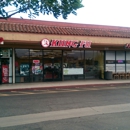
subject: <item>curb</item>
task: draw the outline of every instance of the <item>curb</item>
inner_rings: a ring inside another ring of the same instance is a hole
[[[56,86],[42,87],[37,87],[23,88],[13,88],[5,89],[1,89],[0,92],[4,92],[17,91],[22,91],[37,90],[48,90],[63,89],[68,89],[79,88],[83,88],[98,87],[109,87],[107,86],[112,87],[116,86],[114,87],[125,85],[123,86],[127,86],[130,85],[130,83],[109,83],[105,84],[91,84],[77,85],[72,85],[64,86],[66,85],[62,86]]]

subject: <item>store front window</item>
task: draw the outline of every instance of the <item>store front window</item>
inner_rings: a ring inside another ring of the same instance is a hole
[[[96,79],[100,78],[103,78],[104,64],[104,53],[101,51],[87,51],[86,49],[85,54],[85,79],[94,79],[98,78]]]
[[[61,81],[62,79],[62,66],[61,68],[62,62],[62,51],[60,50],[44,50],[44,56],[43,61],[44,65],[43,69],[44,77],[44,81]]]
[[[126,51],[126,72],[128,73],[129,72],[130,74],[130,51]]]
[[[94,79],[101,77],[101,71],[104,71],[104,57],[104,52],[99,51],[77,50],[45,50],[27,49],[15,49],[15,81],[16,83],[25,82],[36,82],[53,81],[72,80]]]
[[[105,71],[112,71],[113,73],[116,72],[115,65],[116,67],[115,57],[116,59],[115,55],[115,51],[106,51],[105,57],[106,55],[105,60],[106,58]]]
[[[126,52],[124,51],[106,51],[106,55],[105,60],[106,58],[105,70],[108,71],[112,71],[113,73],[117,72],[115,73],[122,73],[129,72],[130,70],[130,61],[129,63],[130,59],[129,56],[130,58],[130,54],[127,50]]]
[[[116,72],[125,72],[125,51],[116,51]]]
[[[65,50],[67,51],[63,51],[63,70],[64,80],[71,80],[80,79],[84,79],[84,51],[80,50],[69,50],[71,51]]]
[[[30,54],[30,82],[39,82],[43,81],[43,60],[42,55],[43,57],[42,50],[31,49],[29,50]]]
[[[38,82],[49,81],[62,80],[62,66],[61,68],[62,60],[62,51],[60,50],[44,50],[28,49],[15,49],[15,79],[16,83],[23,82]]]
[[[30,73],[30,69],[29,54],[29,49],[15,49],[15,81],[16,83],[23,82],[29,82],[30,80],[30,76],[29,78]]]
[[[85,50],[87,51],[81,50],[72,50],[70,51],[63,51],[63,68],[64,80],[68,80],[83,79],[90,79],[103,78],[103,74],[102,76],[104,69],[104,52],[98,51],[91,51]]]

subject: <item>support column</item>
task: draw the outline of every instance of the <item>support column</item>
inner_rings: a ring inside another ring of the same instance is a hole
[[[13,83],[15,83],[15,49],[13,47],[12,54],[13,52],[12,56],[12,60],[13,72]]]

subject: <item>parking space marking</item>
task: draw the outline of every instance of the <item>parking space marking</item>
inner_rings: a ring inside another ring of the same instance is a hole
[[[39,90],[25,91],[11,91],[10,93],[8,92],[2,92],[0,93],[0,97],[5,96],[12,96],[25,95],[44,94],[58,93],[73,92],[87,91],[91,91],[106,90],[110,90],[114,89],[112,90],[117,89],[130,88],[129,86],[122,86],[124,87],[119,86],[119,87],[114,86],[110,87],[112,86],[108,87],[97,87],[83,88],[74,88],[66,89],[68,88],[64,89],[66,88],[61,89],[63,88],[59,89],[49,90],[50,89],[46,90]]]
[[[4,94],[0,93],[0,96],[9,96],[9,94]]]

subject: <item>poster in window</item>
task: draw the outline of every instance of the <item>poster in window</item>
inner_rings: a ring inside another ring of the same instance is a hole
[[[32,66],[32,73],[38,75],[38,74],[42,74],[43,72],[43,68],[41,64],[37,64],[34,66]]]
[[[83,68],[63,68],[63,74],[66,75],[82,75],[83,73]]]
[[[20,75],[24,75],[25,76],[29,75],[29,64],[21,64],[20,67]]]
[[[9,81],[9,76],[8,78],[9,74],[9,69],[8,65],[2,65],[2,83],[8,83]]]

